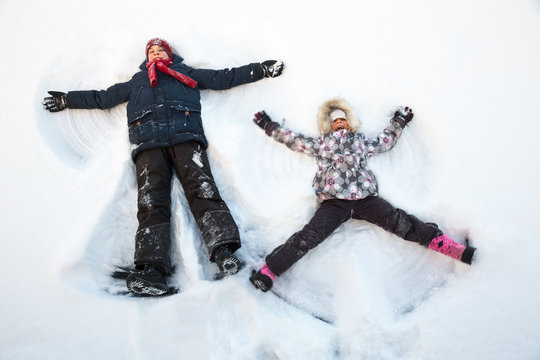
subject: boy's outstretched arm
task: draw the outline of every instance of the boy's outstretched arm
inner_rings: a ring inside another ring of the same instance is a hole
[[[199,89],[225,90],[234,87],[258,81],[264,78],[274,78],[280,76],[284,68],[283,62],[275,60],[267,60],[261,63],[253,63],[246,65],[237,67],[218,70],[206,69],[197,69],[184,65],[184,70],[186,74],[197,81]]]
[[[129,100],[129,96],[132,88],[131,80],[127,82],[114,84],[105,90],[85,90],[69,91],[66,93],[58,91],[48,91],[50,96],[44,98],[43,104],[46,110],[53,112],[57,112],[67,108],[74,109],[108,109],[125,102]]]

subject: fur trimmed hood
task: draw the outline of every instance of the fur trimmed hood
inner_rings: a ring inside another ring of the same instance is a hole
[[[340,97],[336,97],[328,100],[321,105],[318,111],[317,117],[319,130],[323,134],[327,134],[332,132],[331,127],[332,122],[329,116],[332,111],[336,109],[340,109],[344,111],[346,115],[349,126],[349,130],[352,132],[356,132],[360,126],[360,121],[356,115],[351,105],[344,99]]]

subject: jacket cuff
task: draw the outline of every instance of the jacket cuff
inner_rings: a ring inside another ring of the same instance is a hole
[[[273,131],[279,127],[279,125],[277,122],[271,121],[273,122],[268,123],[266,127],[265,128],[265,132],[268,136],[272,136]]]
[[[403,130],[406,127],[407,123],[403,118],[397,116],[392,119],[392,120],[396,121],[401,127]]]
[[[253,75],[253,76],[256,80],[260,80],[264,78],[264,73],[263,68],[261,63],[252,63]]]

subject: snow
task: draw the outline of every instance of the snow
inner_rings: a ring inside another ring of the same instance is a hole
[[[142,1],[0,1],[0,38],[5,47],[2,55],[0,192],[2,229],[0,312],[0,359],[540,359],[540,246],[534,226],[540,214],[540,155],[533,132],[540,113],[540,4],[533,0],[424,1],[327,1],[259,3],[245,0],[223,1],[161,2],[151,6]],[[107,111],[66,110],[52,115],[40,106],[47,90],[101,89],[128,79],[139,67],[147,40],[155,36],[166,37],[190,66],[221,68],[274,59],[285,61],[283,76],[228,90],[203,92],[203,121],[210,145],[208,155],[218,186],[240,227],[243,245],[238,254],[252,266],[261,266],[263,256],[308,222],[317,204],[310,184],[316,168],[312,158],[292,152],[269,138],[251,122],[254,113],[264,108],[270,116],[296,131],[313,136],[318,135],[315,117],[318,106],[329,97],[342,96],[354,105],[367,136],[382,130],[396,106],[410,105],[416,116],[393,151],[370,159],[384,198],[421,218],[436,222],[453,238],[469,237],[480,252],[472,267],[403,241],[361,221],[349,221],[275,283],[286,293],[304,302],[305,307],[333,315],[334,325],[327,324],[269,294],[256,291],[248,281],[249,269],[222,281],[211,281],[212,267],[202,249],[197,227],[178,183],[173,186],[173,248],[180,294],[164,298],[146,299],[111,296],[103,290],[109,281],[106,272],[114,264],[128,264],[132,258],[136,226],[136,186],[123,105]]]

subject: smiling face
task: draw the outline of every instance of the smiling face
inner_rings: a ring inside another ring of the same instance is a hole
[[[332,123],[331,127],[332,131],[347,130],[349,129],[349,125],[347,120],[344,118],[336,118]]]
[[[167,53],[164,48],[158,45],[153,45],[149,48],[148,53],[148,61],[150,62],[156,60],[162,60],[169,59],[169,55]]]

